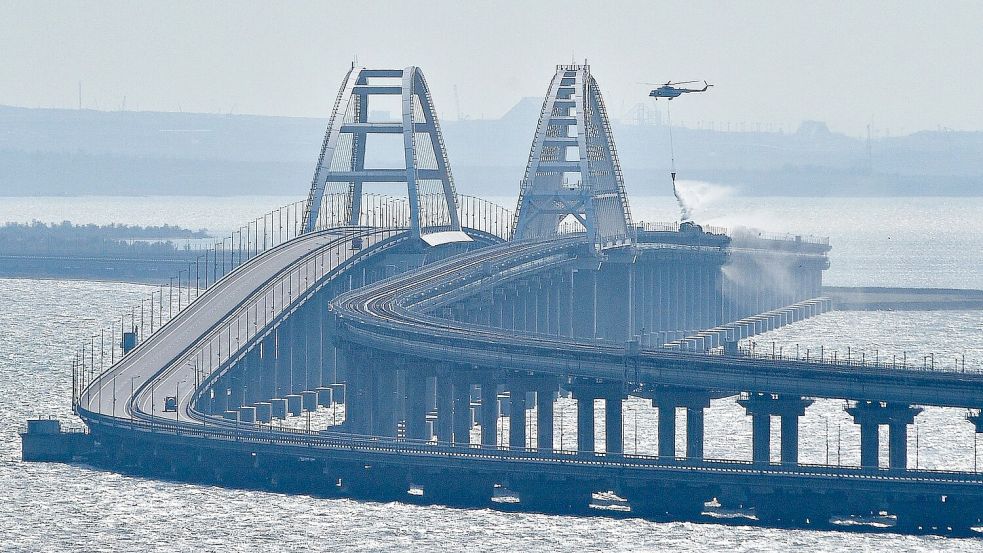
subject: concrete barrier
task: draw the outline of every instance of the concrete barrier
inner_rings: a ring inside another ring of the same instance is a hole
[[[287,403],[286,399],[280,398],[275,398],[270,400],[271,408],[271,417],[278,419],[285,419],[287,416]]]
[[[259,422],[270,422],[272,419],[272,406],[270,402],[258,402],[254,404],[256,412],[256,420]]]
[[[256,408],[252,406],[243,406],[238,408],[239,420],[244,423],[256,423]]]
[[[302,397],[297,394],[291,394],[285,396],[287,412],[291,415],[298,416],[302,413],[303,408]]]
[[[317,394],[317,405],[325,407],[330,407],[332,400],[333,395],[331,387],[320,387],[315,390]]]
[[[304,391],[299,394],[302,399],[302,408],[307,411],[312,412],[317,410],[318,404],[318,393],[314,391]]]

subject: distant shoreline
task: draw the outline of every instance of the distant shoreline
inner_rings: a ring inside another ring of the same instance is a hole
[[[833,309],[843,311],[924,311],[947,310],[983,310],[983,290],[967,289],[935,288],[871,287],[855,287],[823,286],[823,294],[832,299]]]

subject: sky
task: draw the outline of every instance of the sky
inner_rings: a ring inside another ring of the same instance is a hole
[[[834,130],[860,137],[869,124],[875,136],[906,134],[926,129],[983,130],[983,2],[767,1],[719,2],[536,1],[304,2],[97,2],[0,0],[0,105],[77,108],[80,81],[84,108],[109,110],[133,110],[172,111],[328,117],[341,80],[354,59],[369,67],[422,67],[441,117],[497,118],[523,97],[542,97],[557,64],[588,61],[613,117],[622,116],[638,104],[655,108],[645,83],[705,78],[716,86],[706,94],[673,101],[672,120],[691,126],[714,124],[794,130],[802,120],[823,120]]]

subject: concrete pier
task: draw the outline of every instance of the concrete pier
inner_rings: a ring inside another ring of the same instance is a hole
[[[658,409],[658,455],[663,458],[670,459],[675,458],[676,454],[675,449],[677,417],[677,408],[686,408],[686,459],[702,459],[704,446],[704,409],[709,408],[710,396],[706,391],[688,388],[670,387],[660,387],[652,393],[652,405]]]
[[[293,416],[301,416],[303,409],[303,402],[301,395],[297,394],[289,394],[284,397],[288,413]]]
[[[283,398],[272,398],[269,402],[271,406],[271,417],[275,419],[286,419],[288,411],[287,408],[287,400]]]
[[[594,403],[595,397],[590,391],[582,389],[574,392],[574,397],[577,403],[577,447],[578,451],[583,452],[593,453],[595,449],[594,414]]]
[[[318,393],[315,391],[302,391],[300,395],[302,399],[302,406],[303,410],[310,412],[316,411],[318,406]]]
[[[272,419],[272,404],[269,402],[258,402],[254,404],[256,415],[256,421],[264,423],[269,423]]]
[[[781,420],[781,463],[788,465],[798,464],[798,421],[806,409],[814,401],[798,397],[756,392],[747,394],[738,401],[752,418],[752,462],[766,464],[770,462],[771,426],[771,416],[778,416]]]
[[[471,401],[471,386],[469,382],[462,379],[458,379],[453,383],[452,388],[453,399],[452,402],[453,416],[452,431],[452,439],[455,444],[459,444],[466,445],[470,443],[471,428],[472,424]]]
[[[497,390],[497,386],[494,382],[485,380],[481,384],[481,404],[480,408],[481,414],[481,445],[488,447],[494,447],[498,445],[497,440],[497,424],[499,412]]]
[[[884,402],[858,401],[846,409],[860,427],[861,441],[861,466],[867,468],[879,468],[879,426],[887,425],[889,429],[888,449],[889,469],[907,469],[907,427],[914,422],[914,418],[921,412],[921,408]]]

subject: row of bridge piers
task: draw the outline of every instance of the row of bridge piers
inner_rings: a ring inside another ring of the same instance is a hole
[[[725,257],[717,251],[700,255],[661,254],[672,258],[638,256],[622,258],[614,256],[605,261],[579,262],[571,266],[550,269],[525,278],[509,280],[449,306],[438,308],[436,315],[453,320],[514,331],[623,342],[637,336],[646,345],[664,344],[712,327],[820,296],[820,288],[811,268],[796,268],[780,278],[783,285],[772,287],[736,281],[720,270]]]
[[[556,399],[561,394],[576,401],[576,451],[611,455],[624,454],[624,402],[629,396],[623,383],[458,367],[446,363],[435,367],[432,363],[399,361],[385,353],[352,352],[360,368],[348,367],[345,431],[357,434],[461,445],[502,446],[547,452],[559,449],[555,435]],[[705,411],[713,398],[730,396],[734,393],[665,386],[641,386],[630,394],[647,398],[657,410],[657,456],[677,460],[677,433],[685,435],[685,459],[698,461],[704,459]],[[741,393],[737,400],[752,420],[752,462],[771,464],[772,425],[775,418],[780,426],[780,464],[794,465],[799,463],[799,422],[813,399],[768,393]],[[861,428],[861,467],[879,467],[879,426],[888,426],[888,468],[904,470],[907,465],[907,431],[922,408],[874,401],[852,401],[846,410]],[[604,449],[597,447],[596,421],[598,401],[603,407]],[[678,428],[678,411],[685,410],[685,428]],[[507,430],[500,431],[499,419],[508,419]],[[473,441],[472,428],[476,426],[481,430]]]
[[[623,402],[629,394],[622,382],[569,378],[457,366],[425,360],[412,360],[347,344],[337,348],[312,330],[306,343],[279,343],[279,334],[271,333],[241,359],[239,369],[216,381],[199,403],[203,410],[245,423],[263,423],[337,404],[345,404],[344,430],[357,434],[469,445],[473,426],[480,426],[479,445],[492,447],[504,445],[548,451],[556,448],[553,423],[556,397],[562,393],[576,400],[577,451],[595,452],[595,402],[600,400],[604,407],[604,454],[623,454]],[[658,412],[658,457],[676,458],[677,411],[685,409],[685,459],[703,459],[704,441],[704,414],[712,398],[734,394],[696,389],[646,385],[630,392],[650,399]],[[771,427],[775,418],[780,426],[780,463],[798,464],[798,423],[813,400],[795,396],[744,392],[737,399],[752,421],[752,462],[771,463]],[[921,409],[907,405],[870,401],[852,401],[846,410],[860,427],[861,467],[879,466],[879,427],[888,426],[888,467],[901,470],[907,466],[907,429]],[[509,418],[507,435],[499,435],[497,421],[502,415]],[[535,407],[536,425],[529,424],[525,417]],[[308,365],[307,360],[315,356],[319,362]],[[536,435],[526,436],[532,426]],[[304,321],[304,313],[294,321]]]

